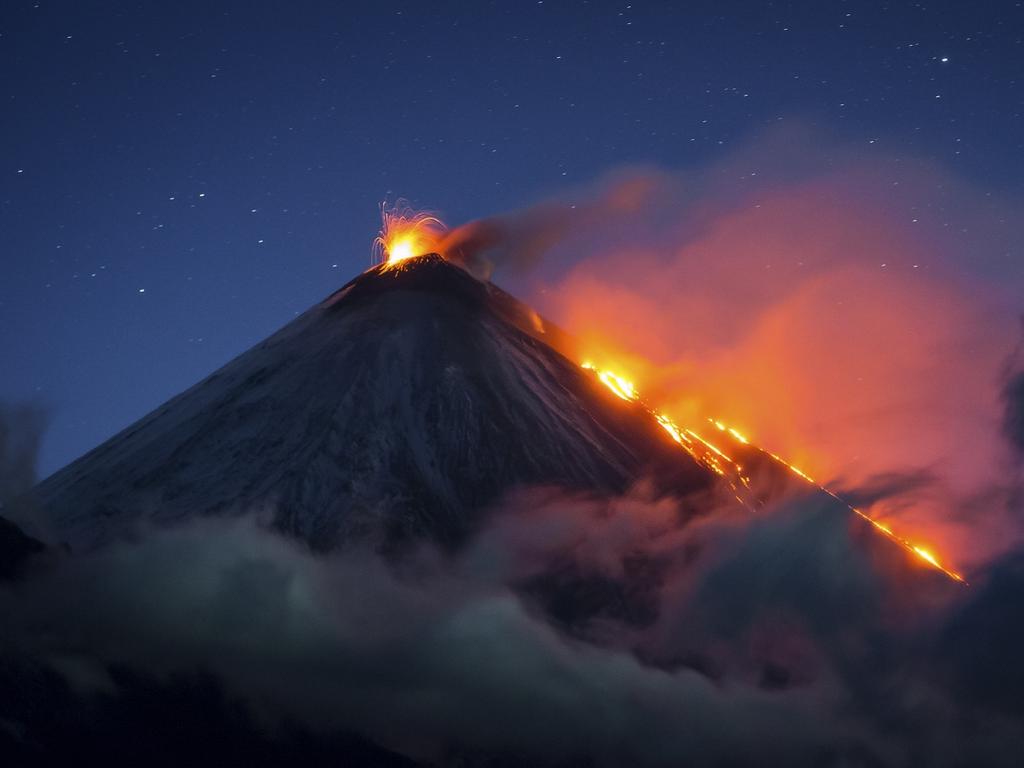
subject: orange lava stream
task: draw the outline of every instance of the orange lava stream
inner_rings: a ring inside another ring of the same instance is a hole
[[[674,440],[696,460],[727,480],[738,501],[750,508],[752,504],[750,478],[743,473],[743,468],[719,447],[692,429],[680,427],[668,416],[647,406],[641,398],[633,382],[613,372],[598,368],[588,360],[580,365],[591,372],[614,394],[623,400],[636,402],[656,420]],[[715,419],[708,419],[713,426],[739,443],[765,454],[803,480],[838,501],[872,526],[876,530],[917,558],[959,583],[967,583],[961,574],[943,565],[932,551],[897,534],[889,527],[849,504],[835,493],[819,483],[806,473],[779,456],[752,444],[748,438],[739,431]]]

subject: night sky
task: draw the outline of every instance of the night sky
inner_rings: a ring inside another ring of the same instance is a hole
[[[707,165],[781,121],[800,121],[865,151],[931,159],[983,189],[1014,198],[1024,192],[1024,3],[663,2],[285,3],[253,2],[7,2],[0,9],[0,97],[3,101],[0,176],[0,401],[43,405],[51,420],[39,467],[44,476],[75,458],[285,323],[366,266],[382,200],[399,196],[440,212],[452,224],[523,206],[627,165],[682,169]]]

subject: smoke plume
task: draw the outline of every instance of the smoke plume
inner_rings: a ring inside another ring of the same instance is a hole
[[[999,432],[1018,440],[1019,413],[1004,417],[1003,388],[1020,387],[1019,377],[1006,382],[1003,370],[1017,340],[1024,261],[1014,255],[1024,237],[1022,202],[981,190],[932,163],[829,142],[804,128],[779,129],[710,167],[671,174],[638,170],[526,211],[471,224],[454,232],[469,260],[521,268],[530,264],[533,303],[580,339],[578,354],[635,379],[646,397],[685,425],[720,419],[827,484],[846,489],[873,484],[884,475],[931,476],[932,482],[871,511],[958,558],[962,567],[977,568],[1021,539],[1008,447]],[[525,262],[509,255],[528,252]]]

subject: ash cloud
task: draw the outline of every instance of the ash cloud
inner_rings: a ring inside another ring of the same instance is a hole
[[[617,220],[627,222],[657,203],[667,185],[671,185],[671,177],[652,171],[633,169],[613,174],[594,188],[582,190],[571,198],[546,200],[521,210],[473,221],[451,230],[438,247],[446,257],[460,263],[481,279],[489,279],[496,269],[514,273],[525,273],[537,267],[559,245],[588,231],[606,229]]]

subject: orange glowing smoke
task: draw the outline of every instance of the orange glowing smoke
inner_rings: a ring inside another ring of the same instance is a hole
[[[724,478],[740,503],[750,506],[753,498],[750,494],[750,479],[739,464],[722,448],[693,429],[680,427],[668,416],[649,407],[644,403],[632,381],[612,371],[597,368],[589,361],[584,361],[581,367],[592,372],[616,396],[624,400],[638,402],[668,433],[672,439],[696,460]],[[708,419],[712,425],[736,444],[752,447],[775,460],[794,474],[838,501],[854,513],[872,525],[874,529],[905,550],[957,582],[965,583],[964,578],[957,572],[945,566],[932,551],[896,533],[888,526],[875,520],[862,511],[848,504],[836,494],[816,481],[806,473],[777,455],[751,444],[750,439],[736,429],[714,419]]]
[[[385,265],[384,269],[393,268],[407,260],[432,253],[438,252],[440,242],[448,227],[434,214],[423,211],[415,211],[402,201],[398,201],[394,207],[387,208],[382,203],[381,210],[382,224],[380,232],[373,244],[374,263]]]
[[[858,488],[897,474],[930,477],[929,482],[877,502],[870,514],[900,517],[898,526],[936,543],[934,553],[955,552],[963,568],[972,570],[1012,548],[1021,535],[1007,500],[972,507],[971,516],[957,513],[962,504],[1007,487],[999,381],[1019,326],[1007,312],[1020,304],[976,280],[965,280],[938,259],[936,241],[903,223],[901,207],[864,198],[879,185],[853,179],[774,187],[732,206],[702,200],[688,209],[707,210],[675,228],[659,230],[645,218],[621,223],[621,230],[584,232],[581,246],[567,240],[566,257],[582,256],[565,275],[543,281],[532,297],[539,311],[571,330],[581,342],[576,360],[589,356],[602,366],[630,373],[648,402],[704,435],[707,415],[723,416],[821,484]]]

